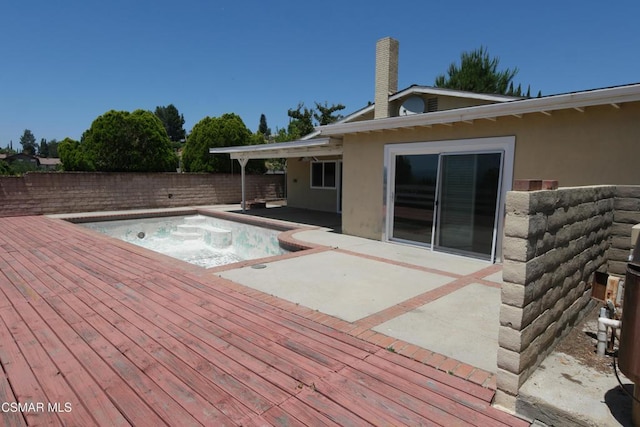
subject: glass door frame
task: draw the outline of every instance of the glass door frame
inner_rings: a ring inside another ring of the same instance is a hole
[[[502,186],[502,176],[504,172],[504,160],[505,154],[503,150],[486,150],[482,151],[465,151],[441,153],[439,157],[438,174],[438,180],[436,190],[436,207],[432,233],[432,247],[434,251],[437,247],[442,247],[439,240],[441,235],[439,228],[441,226],[440,219],[442,215],[442,204],[440,202],[442,187],[442,176],[444,172],[443,163],[445,157],[449,156],[485,154],[500,154],[500,158],[499,175],[497,185],[497,195],[495,205],[495,210],[491,243],[491,250],[489,256],[489,260],[493,263],[496,257],[496,247],[499,227],[498,224],[500,210],[500,206],[503,205],[501,196]],[[440,251],[464,256],[475,257],[473,253],[468,253],[464,251],[441,249]]]
[[[394,199],[395,175],[395,160],[397,155],[444,154],[467,154],[485,152],[502,152],[502,163],[501,178],[499,184],[496,216],[490,260],[491,264],[501,257],[502,232],[504,224],[504,203],[506,196],[506,192],[512,189],[515,145],[515,136],[481,138],[408,143],[388,144],[384,147],[383,214],[382,241],[406,244],[428,248],[434,252],[434,244],[427,245],[422,243],[393,238]],[[432,236],[435,236],[437,217],[433,224]],[[438,192],[440,183],[436,184],[436,201],[439,196]]]

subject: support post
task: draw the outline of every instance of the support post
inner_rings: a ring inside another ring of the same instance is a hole
[[[246,207],[245,186],[245,167],[248,161],[248,158],[239,158],[237,159],[240,164],[241,168],[241,190],[242,196],[241,207],[243,214],[245,211]]]

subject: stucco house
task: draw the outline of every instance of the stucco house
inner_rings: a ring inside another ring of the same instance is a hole
[[[386,37],[376,44],[375,102],[334,124],[319,127],[300,141],[256,146],[211,149],[210,153],[229,153],[243,165],[250,158],[287,157],[288,206],[342,213],[342,233],[373,239],[423,246],[435,250],[482,258],[492,262],[501,259],[502,236],[506,192],[512,189],[516,180],[527,179],[557,180],[562,187],[601,184],[640,184],[640,170],[637,166],[640,151],[640,83],[529,99],[417,86],[398,91],[398,41]]]

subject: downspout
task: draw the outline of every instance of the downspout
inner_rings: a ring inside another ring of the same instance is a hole
[[[248,158],[239,158],[237,159],[240,164],[241,168],[241,191],[242,195],[241,207],[243,214],[245,211],[246,206],[245,189],[245,167],[248,161]]]

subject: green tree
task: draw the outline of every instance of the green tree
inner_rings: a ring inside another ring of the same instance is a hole
[[[304,103],[299,103],[296,109],[289,109],[287,113],[290,119],[288,127],[288,132],[292,139],[294,140],[313,132],[315,128],[312,120],[314,116],[314,110],[304,107]]]
[[[521,85],[516,89],[513,88],[512,81],[518,72],[517,68],[512,69],[498,70],[499,61],[498,57],[490,57],[488,50],[482,46],[480,48],[470,52],[462,52],[460,65],[454,63],[450,64],[447,75],[442,74],[437,76],[435,82],[435,87],[454,89],[479,93],[500,94],[507,95],[522,96]]]
[[[40,144],[38,148],[38,156],[41,157],[45,157],[43,158],[49,157],[49,147],[46,139],[42,138],[40,142]]]
[[[9,166],[4,160],[0,160],[0,175],[10,175],[11,173]]]
[[[179,113],[177,108],[172,103],[167,106],[157,106],[155,110],[155,114],[161,121],[169,137],[172,142],[179,142],[185,139],[185,135],[184,125],[185,121],[183,115]]]
[[[271,129],[268,127],[267,122],[266,116],[263,114],[261,114],[260,119],[258,130],[259,134],[263,135],[264,139],[268,140],[271,135]]]
[[[31,155],[35,155],[37,147],[36,144],[36,139],[32,132],[28,129],[25,129],[24,133],[20,138],[20,142],[23,148],[23,153]]]
[[[343,118],[343,116],[339,114],[334,114],[336,111],[340,111],[346,108],[343,104],[332,104],[330,107],[326,101],[322,104],[315,102],[316,107],[316,111],[313,115],[319,125],[327,125],[335,122]]]
[[[178,159],[160,119],[151,112],[143,110],[137,110],[133,112],[111,110],[94,120],[89,130],[84,133],[81,143],[98,171],[127,172],[150,172],[175,171],[178,164]]]
[[[57,150],[64,169],[66,171],[94,171],[96,170],[93,159],[87,151],[85,145],[76,140],[67,137],[58,144],[57,145]]]
[[[238,115],[229,112],[220,117],[206,117],[196,124],[189,135],[182,154],[183,166],[187,172],[209,172],[228,173],[238,168],[235,160],[231,160],[228,154],[211,155],[208,150],[215,147],[238,146],[256,144],[257,138],[252,134]],[[263,173],[266,169],[262,160],[253,160],[248,162],[246,168],[247,172]]]
[[[59,158],[58,149],[59,142],[55,139],[51,139],[53,140],[48,141],[48,153],[49,153],[48,157],[53,158]]]

